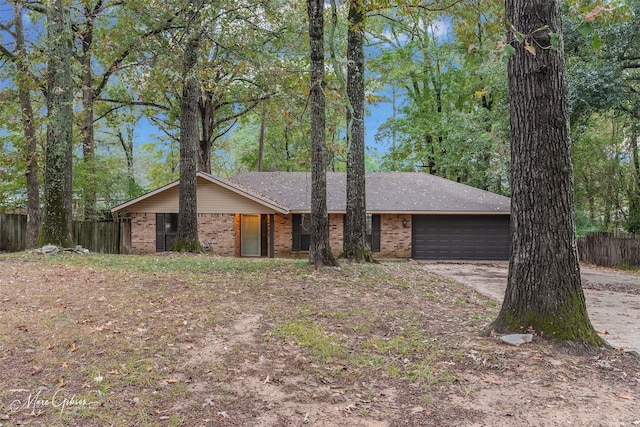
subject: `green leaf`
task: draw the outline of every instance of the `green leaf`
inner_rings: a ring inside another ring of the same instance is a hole
[[[601,46],[601,40],[598,32],[595,32],[592,37],[591,40],[591,41],[594,51],[598,52],[600,50]]]
[[[516,41],[520,43],[524,42],[523,41],[523,35],[520,33],[514,30],[513,32],[513,36]]]
[[[503,50],[502,53],[501,58],[502,62],[507,63],[508,63],[509,58],[515,55],[516,51],[514,47],[510,45],[506,45]]]
[[[591,23],[584,21],[583,22],[579,28],[580,34],[585,37],[589,35],[593,30],[593,26]]]

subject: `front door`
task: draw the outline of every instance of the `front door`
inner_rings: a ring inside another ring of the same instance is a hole
[[[261,239],[260,228],[260,215],[242,215],[241,220],[241,256],[260,256],[261,252],[260,251],[261,246],[260,243]]]

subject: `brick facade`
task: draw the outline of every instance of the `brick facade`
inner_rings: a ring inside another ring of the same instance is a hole
[[[236,247],[239,247],[239,240],[236,244],[236,238],[240,233],[235,232],[239,229],[239,215],[237,215],[238,219],[238,224],[236,224],[236,215],[232,214],[198,214],[198,231],[200,243],[205,247],[210,248],[207,253],[224,256],[234,256],[239,255],[239,250],[236,254]]]
[[[201,245],[211,248],[208,253],[225,256],[240,256],[240,215],[228,214],[198,214],[198,226]],[[374,257],[383,258],[411,258],[411,215],[395,214],[382,214],[381,219],[381,235],[380,239],[381,249],[380,253],[374,253]],[[131,254],[151,254],[156,252],[156,218],[155,213],[131,213]],[[276,214],[274,220],[274,248],[276,257],[293,258],[303,258],[307,256],[307,252],[292,252],[292,214],[286,215]],[[344,214],[329,214],[330,244],[333,254],[337,257],[343,250]]]
[[[235,214],[198,214],[198,222],[199,238],[202,245],[210,247],[209,253],[218,255],[229,256],[239,255],[239,251],[236,255],[236,235],[240,235],[236,231],[239,226],[239,221],[236,226]],[[131,254],[151,254],[156,253],[156,213],[131,213]]]
[[[131,213],[131,254],[150,254],[156,252],[156,213]]]
[[[374,257],[385,258],[410,258],[412,255],[412,216],[409,214],[383,214],[381,217],[380,231],[381,231],[380,241],[381,249],[379,253],[374,253]]]
[[[292,232],[292,214],[287,215],[276,214],[274,220],[274,243],[275,257],[293,257],[295,256],[292,250],[293,241]]]

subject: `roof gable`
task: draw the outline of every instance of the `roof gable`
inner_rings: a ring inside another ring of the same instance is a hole
[[[231,183],[208,174],[197,172],[197,201],[199,213],[241,213],[248,214],[271,213],[289,213],[287,208],[267,198],[254,193],[249,189],[244,189]],[[158,189],[113,208],[112,212],[122,211],[137,212],[150,212],[175,213],[179,211],[179,181],[175,181]]]

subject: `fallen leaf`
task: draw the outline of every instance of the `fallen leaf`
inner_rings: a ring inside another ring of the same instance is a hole
[[[629,400],[633,399],[632,395],[630,393],[626,392],[620,392],[615,395],[621,398]]]
[[[176,383],[178,382],[178,380],[174,378],[168,378],[170,379],[166,379],[165,382],[169,384]]]

